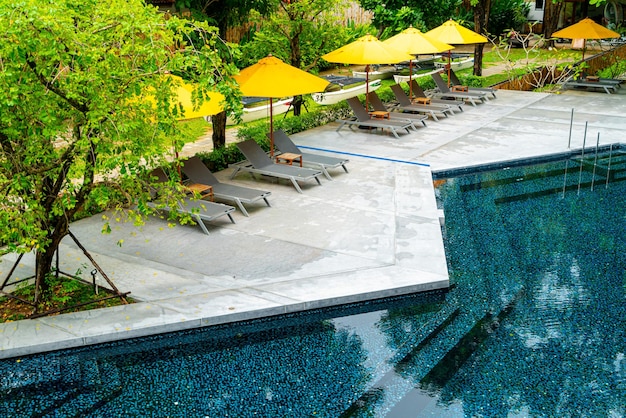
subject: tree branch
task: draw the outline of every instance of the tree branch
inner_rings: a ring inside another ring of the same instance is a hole
[[[85,113],[89,110],[87,106],[75,100],[68,97],[59,89],[51,82],[46,79],[42,74],[38,72],[37,66],[30,54],[27,54],[27,63],[35,75],[46,88],[51,91],[64,100],[73,107],[83,113]]]

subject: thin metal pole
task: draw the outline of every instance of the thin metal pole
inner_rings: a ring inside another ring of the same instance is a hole
[[[0,287],[0,291],[4,290],[4,289],[8,282],[11,277],[18,266],[24,254],[25,253],[20,253],[16,261],[10,270],[7,276]]]
[[[114,284],[100,267],[92,256],[78,240],[72,232],[68,230],[68,234],[79,248],[81,249],[83,253],[111,287],[116,295],[118,295],[124,304],[128,304],[127,300]]]
[[[612,156],[612,145],[614,144],[610,144],[609,157],[607,169],[606,179],[605,188],[608,188],[609,179],[610,175],[611,162]]]
[[[593,191],[594,187],[595,176],[597,163],[598,153],[599,144],[600,140],[600,134],[598,131],[597,137],[597,141],[595,153],[593,171],[592,176],[591,187],[591,191]]]
[[[567,176],[567,172],[568,168],[569,158],[566,162],[564,176],[563,189],[562,194],[562,198],[564,198],[566,189]]]
[[[574,108],[572,108],[571,113],[570,127],[569,132],[568,148],[569,150],[571,145],[572,131],[574,114]]]
[[[586,120],[585,125],[585,126],[583,142],[581,158],[579,174],[578,186],[577,195],[581,194],[580,193],[580,187],[582,179],[583,162],[584,158],[585,149],[586,143],[587,127],[588,123]]]

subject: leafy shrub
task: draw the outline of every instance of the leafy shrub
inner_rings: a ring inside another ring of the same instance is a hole
[[[483,86],[482,81],[482,77],[472,75],[469,75],[465,76],[461,76],[459,81],[461,81],[461,84],[464,85],[472,87],[481,87]]]
[[[339,23],[318,21],[315,25],[307,25],[307,29],[300,34],[300,52],[301,68],[305,68],[313,74],[336,66],[318,57],[324,54],[330,52],[366,34],[374,31],[370,25],[356,24],[352,22],[345,26]],[[282,34],[284,27],[280,30],[281,24],[270,19],[265,21],[250,36],[242,40],[239,45],[241,55],[236,62],[237,68],[244,68],[271,54],[285,62],[290,63],[292,51],[291,50],[290,39]],[[261,19],[257,16],[252,19]]]
[[[606,68],[602,70],[598,71],[598,75],[603,78],[615,78],[622,75],[626,73],[626,60],[622,60],[624,59],[618,61]]]
[[[220,171],[227,168],[229,164],[235,163],[244,159],[244,157],[236,146],[235,144],[229,144],[224,147],[216,149],[210,152],[202,152],[197,154],[208,168],[213,172]]]
[[[528,14],[530,10],[530,4],[524,0],[494,0],[491,7],[489,18],[488,31],[492,34],[497,36],[502,34],[511,29],[516,30],[521,30],[524,23],[526,23]]]

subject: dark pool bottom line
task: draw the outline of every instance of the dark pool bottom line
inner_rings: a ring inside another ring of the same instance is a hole
[[[597,147],[590,147],[574,149],[564,152],[543,155],[530,158],[524,158],[500,161],[492,163],[482,164],[442,170],[433,170],[432,175],[434,180],[443,180],[449,178],[464,176],[505,169],[560,161],[577,157],[583,155],[587,157],[596,153],[605,153],[609,152],[621,155],[626,152],[626,144],[622,143],[616,143],[614,144],[604,145]]]

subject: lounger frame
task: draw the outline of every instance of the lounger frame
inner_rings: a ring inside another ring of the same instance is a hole
[[[473,106],[477,106],[477,101],[483,102],[487,100],[486,93],[455,92],[450,91],[446,83],[441,76],[440,73],[432,73],[431,76],[437,86],[439,91],[432,94],[436,97],[447,97],[456,99],[461,100],[469,101]]]
[[[280,130],[274,131],[274,143],[281,153],[287,153],[300,154],[304,165],[319,168],[328,180],[334,180],[327,170],[341,167],[348,174],[348,170],[346,164],[350,161],[347,159],[304,152],[298,148],[284,131],[279,129]]]
[[[233,185],[220,182],[206,166],[199,157],[195,156],[183,162],[182,172],[193,182],[211,186],[214,197],[219,200],[235,203],[245,217],[250,216],[243,203],[252,204],[263,200],[269,208],[271,205],[267,198],[271,195],[271,192],[237,185]]]
[[[319,186],[321,183],[319,176],[323,174],[321,170],[274,163],[258,144],[253,140],[248,140],[235,144],[248,160],[234,165],[235,168],[230,177],[232,179],[240,172],[247,172],[253,175],[258,174],[270,177],[288,179],[299,193],[303,193],[298,181],[316,180]]]
[[[489,87],[478,87],[468,86],[468,90],[470,93],[473,92],[477,92],[482,93],[491,94],[494,99],[496,98],[496,89]],[[459,79],[455,73],[451,68],[450,71],[450,80],[453,85],[458,86],[462,85],[462,84]]]
[[[410,129],[417,130],[413,122],[408,119],[402,120],[376,119],[372,119],[357,97],[353,97],[346,100],[355,114],[354,118],[336,120],[341,124],[336,130],[338,133],[344,126],[348,126],[352,131],[354,126],[362,126],[370,128],[374,128],[389,129],[396,138],[400,139],[397,130],[405,130],[410,134]]]
[[[413,80],[407,81],[407,85],[409,85],[413,98],[426,98],[430,99],[432,104],[438,104],[450,106],[453,111],[458,110],[463,113],[465,102],[463,101],[451,99],[445,99],[430,97],[427,95],[419,84],[415,79],[411,79]]]
[[[210,234],[204,222],[209,222],[217,219],[223,216],[227,216],[234,225],[235,221],[231,214],[236,210],[233,206],[203,200],[199,200],[188,198],[184,198],[176,203],[176,211],[187,214],[197,223],[206,235]],[[157,211],[164,211],[168,212],[172,211],[171,207],[162,204],[157,201],[148,202],[147,205]],[[160,167],[152,171],[151,176],[157,178],[159,182],[164,182],[168,181],[167,175]]]
[[[587,89],[598,89],[603,91],[608,94],[616,93],[619,86],[619,84],[611,83],[607,83],[600,81],[571,80],[565,81],[561,86],[566,89],[576,87],[583,87]]]
[[[449,117],[448,113],[453,116],[454,113],[451,106],[438,104],[413,104],[400,85],[396,84],[390,86],[393,93],[398,103],[398,108],[404,111],[411,112],[416,112],[422,114],[426,114],[432,117],[434,121],[438,121],[437,112],[445,117]]]

